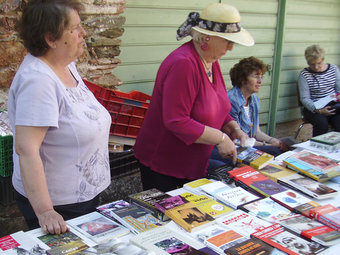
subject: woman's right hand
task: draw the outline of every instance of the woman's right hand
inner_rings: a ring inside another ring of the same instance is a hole
[[[60,234],[68,231],[69,230],[62,216],[54,210],[49,210],[37,215],[39,222],[39,224],[44,232],[46,233],[55,234]]]
[[[327,106],[325,107],[320,109],[319,112],[321,114],[327,116],[335,115],[336,113],[336,109],[332,109],[332,107],[331,106]]]
[[[229,136],[226,135],[225,139],[220,143],[216,145],[218,152],[221,156],[223,158],[232,157],[233,164],[236,164],[237,160],[237,151],[235,145],[229,137]]]

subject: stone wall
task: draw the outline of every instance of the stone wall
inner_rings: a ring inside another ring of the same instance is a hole
[[[100,85],[113,88],[121,84],[120,79],[113,74],[113,71],[120,62],[119,58],[121,41],[119,38],[124,32],[123,25],[125,22],[125,17],[121,14],[124,12],[126,0],[79,0],[85,5],[85,10],[81,15],[84,29],[87,31],[86,42],[86,49],[83,55],[78,59],[77,64],[78,69],[82,77]],[[7,96],[9,87],[17,69],[26,53],[27,53],[16,33],[15,28],[24,6],[29,0],[2,0],[0,3],[0,103],[7,102]]]

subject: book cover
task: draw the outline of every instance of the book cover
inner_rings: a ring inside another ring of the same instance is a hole
[[[286,190],[283,186],[269,179],[258,171],[249,166],[245,166],[243,167],[237,168],[229,172],[230,176],[236,181],[242,182],[243,184],[257,192],[266,197],[268,197],[274,194],[279,193]]]
[[[269,163],[274,159],[274,156],[264,152],[252,147],[237,147],[237,160],[241,163],[248,165],[256,169],[260,169],[262,168]]]
[[[333,229],[313,219],[311,219],[303,215],[296,215],[292,217],[280,220],[278,223],[298,234],[310,240],[312,240],[325,246],[328,246],[336,244],[340,242],[340,232]]]
[[[308,217],[309,217],[309,211],[314,208],[319,207],[320,205],[309,198],[290,189],[287,189],[289,190],[271,196],[271,200],[272,199],[280,204],[293,211],[294,212],[303,214]]]
[[[215,196],[218,200],[234,209],[236,209],[240,206],[246,203],[259,199],[260,198],[256,196],[240,187],[236,187],[231,189],[220,191],[221,192],[216,192]]]
[[[86,249],[90,247],[84,243],[84,242],[80,240],[77,240],[75,241],[64,244],[63,245],[54,247],[46,251],[46,254],[51,255],[66,255],[79,254],[81,251]]]
[[[249,240],[248,240],[229,248],[224,251],[225,254],[232,255],[285,255],[287,254],[265,243],[258,239],[254,238],[253,238]]]
[[[214,222],[214,218],[199,208],[193,203],[184,198],[179,195],[175,196],[165,199],[155,204],[156,207],[167,215],[171,219],[179,225],[184,229],[189,232],[195,231],[201,228],[205,227]]]
[[[230,228],[221,226],[216,224],[207,227],[203,229],[198,231],[193,234],[194,238],[205,244],[212,249],[217,252],[221,254],[223,254],[224,250],[228,248],[238,244],[244,241],[249,239],[249,237],[246,237],[241,234],[236,232]]]
[[[251,235],[256,238],[257,238],[266,243],[290,255],[302,255],[300,254],[306,255],[321,254],[327,252],[327,247],[321,245],[321,244],[311,241],[306,240],[300,237],[296,234],[292,232],[280,225],[276,223],[266,228],[256,232]]]
[[[76,230],[83,234],[85,236],[91,239],[97,243],[99,243],[128,234],[130,230],[116,222],[108,218],[97,212],[93,212],[67,221],[68,224]]]
[[[192,193],[199,195],[202,195],[201,189],[201,185],[202,186],[206,184],[212,183],[214,182],[206,178],[202,178],[184,184],[183,187],[185,189]]]
[[[207,178],[212,179],[219,181],[221,181],[227,184],[230,184],[234,181],[229,177],[228,172],[234,168],[234,166],[232,165],[224,165],[218,168],[208,169],[207,174]]]
[[[204,195],[196,195],[192,193],[188,192],[186,192],[179,195],[183,197],[193,203],[200,209],[208,214],[214,218],[217,218],[226,214],[233,210],[233,209],[223,204]]]
[[[336,151],[340,149],[340,132],[332,131],[331,132],[310,138],[310,145],[316,148],[327,151],[332,152]]]
[[[15,255],[26,254],[30,254],[41,255],[46,254],[46,249],[44,248],[26,233],[22,231],[19,231],[0,238],[0,254]]]
[[[201,186],[201,190],[206,194],[207,194],[214,198],[217,191],[219,192],[224,190],[228,190],[232,189],[232,187],[225,183],[221,181],[215,181],[215,182],[207,184]]]
[[[243,236],[250,237],[250,233],[251,234],[264,228],[271,225],[272,224],[268,222],[256,217],[249,214],[241,210],[236,210],[224,216],[217,219],[216,220],[217,223],[223,225],[221,226],[226,226],[231,229],[238,233],[242,234]]]
[[[329,187],[315,180],[305,176],[304,176],[297,173],[291,175],[279,178],[278,182],[286,186],[299,191],[307,195],[316,199],[324,199],[336,196],[338,194],[336,190]]]
[[[123,200],[116,200],[118,201],[111,202],[97,207],[97,211],[107,217],[111,219],[116,220],[136,234],[164,225],[161,221],[151,215],[150,211],[146,210],[146,209],[134,204],[131,204]]]
[[[170,219],[169,218],[155,207],[155,203],[166,198],[170,197],[171,196],[155,188],[152,189],[133,194],[129,195],[130,202],[138,205],[144,207],[152,212],[152,215],[162,221],[166,221]]]
[[[175,232],[165,226],[163,226],[140,234],[132,237],[130,240],[130,242],[147,250],[152,251],[157,255],[180,254],[200,254],[205,255],[208,253],[201,251],[207,246],[192,238],[190,238],[177,232]]]
[[[287,166],[312,178],[320,182],[323,182],[340,175],[340,165],[336,161],[321,155],[318,155],[312,152],[305,150],[295,153],[289,157],[284,160],[284,162]]]
[[[309,216],[316,219],[321,222],[330,227],[338,231],[340,231],[340,209],[330,204],[326,204],[316,208],[311,209],[309,212]]]
[[[259,171],[268,178],[275,182],[278,182],[278,179],[294,174],[296,174],[296,172],[280,165],[278,164],[272,163],[270,163],[261,169]]]
[[[250,214],[267,221],[273,224],[283,219],[288,218],[297,214],[290,210],[271,199],[269,198],[264,198],[241,206],[241,209],[249,213]]]

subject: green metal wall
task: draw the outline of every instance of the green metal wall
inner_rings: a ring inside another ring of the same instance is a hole
[[[151,95],[158,67],[163,59],[174,49],[181,45],[183,41],[177,42],[175,36],[177,28],[186,18],[190,11],[199,11],[209,3],[214,2],[222,2],[231,4],[238,8],[242,18],[241,23],[255,38],[256,46],[250,47],[235,45],[233,51],[226,54],[220,61],[221,67],[228,89],[231,88],[228,71],[239,59],[250,56],[256,56],[272,67],[274,63],[274,48],[282,50],[282,58],[280,58],[279,83],[271,85],[275,80],[271,72],[266,74],[259,96],[261,101],[260,122],[265,130],[269,122],[273,128],[276,122],[283,122],[299,118],[299,110],[297,106],[296,89],[296,80],[299,72],[305,65],[303,54],[305,46],[315,43],[320,43],[327,51],[326,61],[332,63],[339,64],[340,44],[340,0],[293,0],[289,1],[273,0],[237,0],[232,1],[194,0],[126,0],[126,9],[124,14],[126,18],[125,31],[122,37],[121,52],[119,58],[123,61],[115,71],[115,75],[123,81],[121,91],[139,90]],[[285,17],[284,40],[282,44],[275,44],[277,36],[277,26],[282,20],[278,14],[281,5],[285,6],[284,19]],[[272,94],[275,85],[278,91],[278,96]],[[275,110],[270,111],[270,107]]]

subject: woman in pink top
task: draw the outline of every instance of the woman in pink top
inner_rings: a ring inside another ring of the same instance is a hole
[[[188,181],[204,177],[208,166],[208,160],[214,146],[216,145],[219,153],[223,157],[231,156],[235,164],[237,153],[233,140],[239,138],[243,144],[247,136],[229,114],[231,108],[222,74],[218,61],[228,51],[232,50],[235,42],[249,47],[254,44],[253,38],[240,24],[240,15],[236,8],[227,4],[213,3],[204,8],[201,14],[192,12],[177,31],[177,40],[181,39],[188,35],[192,36],[192,40],[184,44],[172,52],[163,62],[158,71],[150,105],[134,147],[136,157],[140,163],[142,181],[144,190],[154,188],[166,191],[180,187]]]

